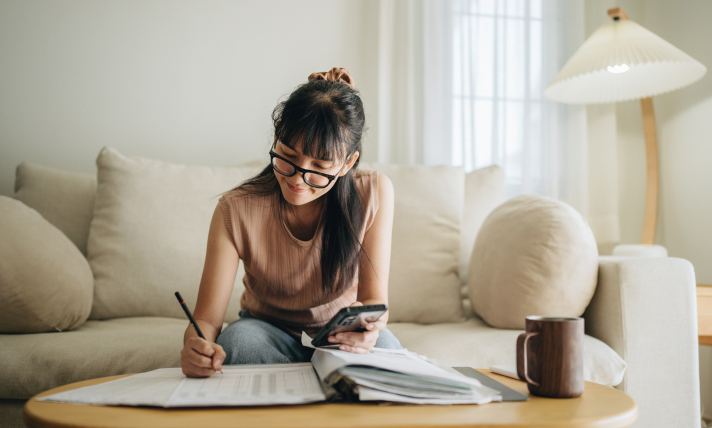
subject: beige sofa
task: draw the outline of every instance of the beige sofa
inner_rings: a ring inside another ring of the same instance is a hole
[[[172,292],[180,291],[189,307],[194,307],[204,256],[208,225],[219,194],[262,169],[263,163],[214,168],[179,165],[127,156],[105,147],[97,157],[98,176],[51,169],[28,163],[18,165],[14,201],[0,201],[0,226],[9,212],[37,212],[77,250],[71,263],[86,263],[93,275],[88,301],[76,307],[71,331],[51,326],[41,333],[0,334],[0,426],[22,426],[22,406],[34,394],[63,384],[110,375],[143,372],[162,367],[178,367],[183,334],[188,323]],[[391,311],[389,326],[404,346],[443,365],[485,367],[498,364],[515,365],[515,341],[521,331],[491,328],[473,313],[466,291],[469,258],[478,230],[487,214],[503,201],[503,173],[497,166],[466,173],[456,167],[403,167],[362,164],[361,169],[376,169],[391,177],[397,194],[389,291]],[[700,418],[694,270],[688,261],[673,258],[645,259],[600,257],[598,281],[593,299],[586,310],[585,379],[614,387],[629,393],[639,405],[640,417],[636,426],[655,427],[699,426]],[[242,268],[237,276],[225,319],[226,323],[238,318]],[[11,268],[0,262],[0,275],[24,261],[18,258]],[[1,240],[16,239],[23,231],[6,231],[7,235]],[[48,287],[55,287],[50,280],[37,287]],[[43,313],[32,314],[41,320]]]

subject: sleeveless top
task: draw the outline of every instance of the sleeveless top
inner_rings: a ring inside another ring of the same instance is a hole
[[[325,295],[322,288],[321,259],[322,221],[310,241],[303,241],[294,237],[287,227],[280,224],[277,208],[279,193],[267,196],[241,195],[237,188],[221,196],[219,202],[227,229],[232,237],[245,270],[243,281],[245,289],[241,297],[241,309],[249,311],[254,317],[270,322],[297,338],[305,331],[313,337],[340,309],[357,301],[358,271],[345,293]],[[359,242],[363,242],[366,231],[371,227],[378,207],[378,192],[377,171],[353,170],[355,185],[364,208],[362,212],[362,224],[358,232]]]

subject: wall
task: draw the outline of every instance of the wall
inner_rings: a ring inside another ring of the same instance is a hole
[[[126,0],[49,2],[32,0],[0,0],[0,195],[12,196],[15,168],[22,160],[62,169],[95,173],[95,157],[106,144],[126,154],[188,164],[229,165],[266,157],[271,134],[270,114],[278,101],[315,71],[325,71],[335,66],[346,67],[352,74],[364,100],[368,127],[375,128],[375,72],[364,65],[373,50],[373,27],[367,21],[366,3],[353,0],[189,1],[157,0],[149,1]],[[363,158],[369,161],[370,142],[367,132]]]
[[[704,0],[689,0],[674,2],[664,0],[596,1],[590,0],[586,2],[587,35],[608,20],[605,12],[608,7],[621,6],[632,19],[704,64],[709,72],[699,81],[680,90],[654,97],[659,143],[660,169],[660,205],[657,243],[666,246],[670,256],[688,259],[694,264],[698,283],[712,284],[712,170],[709,163],[712,158],[712,61],[712,50],[709,46],[712,30],[709,21],[712,16],[712,2]],[[632,101],[616,104],[617,141],[618,145],[620,226],[622,243],[638,243],[641,236],[644,212],[645,172],[645,153],[640,102]],[[702,400],[706,418],[712,417],[712,347],[700,346],[700,374]]]

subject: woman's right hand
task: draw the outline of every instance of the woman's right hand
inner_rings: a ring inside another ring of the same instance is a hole
[[[187,339],[181,352],[181,364],[183,373],[188,377],[208,377],[222,369],[222,362],[226,359],[226,354],[222,347],[215,343],[211,343],[197,336],[194,336]]]

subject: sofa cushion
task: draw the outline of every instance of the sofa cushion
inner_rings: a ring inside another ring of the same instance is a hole
[[[94,215],[90,229],[88,245],[88,257],[95,279],[95,295],[90,319],[103,319],[136,316],[164,316],[185,319],[185,315],[173,293],[179,291],[191,309],[195,306],[205,258],[209,226],[220,195],[236,186],[246,179],[258,173],[261,168],[253,164],[242,167],[219,167],[187,166],[123,155],[110,148],[104,148],[97,157],[98,183]],[[238,318],[244,271],[240,264],[225,318],[229,322]]]
[[[0,274],[0,333],[31,333],[70,330],[80,326],[87,318],[91,309],[93,290],[93,276],[86,259],[72,242],[59,230],[42,217],[37,211],[14,199],[0,195]]]
[[[89,320],[76,330],[71,331],[25,335],[0,335],[0,398],[25,399],[48,389],[74,382],[107,376],[143,372],[165,367],[180,367],[180,352],[183,346],[183,337],[189,321],[160,317],[130,317],[103,321]]]
[[[524,329],[526,315],[554,316],[581,316],[592,298],[596,286],[598,267],[598,250],[592,231],[581,215],[571,206],[551,198],[532,195],[524,195],[512,199],[499,206],[487,217],[480,230],[476,240],[470,263],[469,294],[475,312],[492,327]]]
[[[460,251],[460,229],[464,199],[464,175],[460,167],[436,166],[431,167],[361,164],[359,168],[379,171],[389,177],[394,186],[395,200],[389,283],[389,322],[406,321],[424,323],[455,322],[464,320],[458,271]]]
[[[476,317],[462,323],[457,323],[430,325],[421,325],[409,323],[389,323],[388,327],[398,338],[403,346],[409,350],[425,356],[440,365],[454,367],[466,366],[476,368],[488,368],[493,365],[507,365],[516,368],[516,343],[518,335],[524,330],[497,329],[488,326],[480,319]],[[584,380],[610,386],[618,385],[622,381],[626,368],[626,364],[615,351],[603,342],[587,334],[584,338]]]
[[[79,249],[83,255],[87,255],[87,241],[91,219],[92,219],[97,182],[95,175],[58,170],[30,163],[23,162],[16,168],[15,197],[26,205],[36,210],[48,221],[64,233]]]

